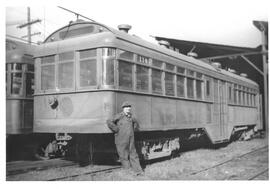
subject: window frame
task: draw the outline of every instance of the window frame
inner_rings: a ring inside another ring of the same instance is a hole
[[[57,67],[57,77],[56,86],[57,90],[61,91],[61,92],[73,90],[75,89],[75,82],[76,78],[75,80],[76,68],[75,70],[76,64],[76,51],[65,51],[67,52],[62,52],[58,54],[57,55],[58,59],[57,57],[57,63],[56,61]],[[59,78],[60,74],[59,73],[59,69],[60,65],[66,64],[69,63],[71,62],[73,63],[72,70],[73,75],[72,76],[72,83],[71,87],[61,88],[59,86],[60,81]],[[73,54],[73,59],[64,60],[60,60],[60,56],[58,55],[65,53],[69,53],[72,52]]]
[[[150,73],[150,67],[146,65],[136,64],[135,65],[135,79],[136,77],[135,81],[136,81],[135,83],[136,87],[135,85],[135,90],[138,92],[149,93],[150,89],[150,81],[149,77]],[[147,70],[147,77],[146,75],[147,79],[147,89],[138,89],[138,74],[137,76],[138,72],[138,66],[144,68],[148,69]]]
[[[130,62],[125,60],[118,59],[120,60],[117,60],[117,88],[121,90],[126,90],[133,91],[134,89],[134,82],[135,84],[134,75],[134,62]],[[124,86],[120,86],[120,72],[119,68],[120,66],[120,62],[126,63],[126,64],[131,66],[131,87]]]
[[[86,48],[88,49],[84,49],[76,50],[75,53],[76,70],[76,85],[75,89],[79,91],[90,90],[97,89],[99,85],[99,79],[98,81],[99,75],[99,59],[101,59],[101,48]],[[80,61],[86,61],[88,60],[96,60],[96,84],[94,85],[85,86],[81,86],[81,83],[80,78],[81,74],[80,69],[81,71],[81,66]],[[88,51],[89,50],[96,50],[96,52],[95,56],[92,56],[80,58],[80,52],[84,51]]]
[[[204,74],[204,79],[203,79],[205,84],[204,87],[205,91],[204,89],[204,100],[209,102],[213,102],[213,89],[214,85],[213,82],[213,78],[209,76],[205,75]],[[208,85],[209,87],[209,96],[208,93]],[[209,81],[209,86],[208,84]]]
[[[37,87],[38,85],[38,90],[42,93],[48,93],[55,92],[56,90],[56,85],[57,87],[56,83],[57,79],[56,72],[57,74],[56,69],[57,58],[56,54],[49,54],[51,55],[42,56],[37,58],[37,65],[40,65],[39,70],[37,70],[39,80],[35,82],[38,82]],[[50,66],[48,65],[53,65],[54,67],[54,88],[49,88],[51,89],[45,88],[47,89],[42,89],[42,68],[45,66]],[[42,60],[44,57],[48,57],[50,56],[54,56],[54,62],[43,63]]]

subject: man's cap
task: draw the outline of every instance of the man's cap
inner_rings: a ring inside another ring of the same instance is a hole
[[[124,103],[123,101],[122,108],[127,107],[131,107],[131,103],[130,103],[127,101],[125,101]]]

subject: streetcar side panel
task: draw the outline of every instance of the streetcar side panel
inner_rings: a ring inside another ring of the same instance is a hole
[[[211,110],[207,109],[207,104],[202,102],[191,101],[162,97],[156,97],[144,95],[136,94],[132,94],[124,92],[116,92],[116,108],[118,112],[122,112],[121,105],[124,101],[128,101],[132,103],[134,116],[138,119],[140,126],[140,131],[165,131],[170,130],[189,129],[202,128],[207,126],[207,121],[210,125],[211,121],[208,114],[211,114]]]

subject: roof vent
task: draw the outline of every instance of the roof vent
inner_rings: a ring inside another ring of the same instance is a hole
[[[214,62],[211,64],[215,69],[220,70],[221,68],[221,64],[218,62]]]
[[[198,54],[194,52],[189,52],[188,51],[187,56],[195,58],[199,57],[198,56]]]
[[[168,41],[162,40],[158,42],[159,44],[160,45],[164,47],[169,48],[170,44]]]
[[[228,71],[235,74],[237,72],[233,69],[230,69],[229,67]]]
[[[128,31],[133,27],[131,25],[125,24],[120,24],[122,25],[118,25],[118,29],[121,31],[126,32],[124,33],[128,33]]]
[[[241,73],[240,76],[246,78],[247,78],[248,75],[245,73]]]

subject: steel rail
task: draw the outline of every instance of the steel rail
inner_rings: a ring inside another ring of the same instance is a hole
[[[66,176],[56,178],[45,180],[48,181],[58,181],[70,178],[73,178],[86,175],[94,175],[98,173],[102,173],[111,172],[113,170],[121,169],[123,167],[121,166],[114,166],[116,167],[107,168],[105,169],[92,171],[79,174],[77,174]]]
[[[264,170],[249,178],[247,179],[249,180],[253,180],[259,176],[267,172],[269,169],[268,168]]]
[[[189,174],[190,175],[195,175],[199,173],[204,172],[211,169],[215,168],[230,162],[239,158],[241,158],[245,156],[258,151],[268,147],[268,145],[261,147],[243,154],[239,156],[237,156],[223,162],[217,164],[213,166],[199,170],[200,171],[195,171]]]
[[[32,171],[39,170],[37,171],[43,170],[47,170],[53,168],[57,168],[73,166],[73,165],[77,164],[77,163],[70,161],[70,164],[68,161],[66,162],[61,163],[56,165],[55,164],[51,164],[53,160],[51,158],[50,160],[44,160],[42,161],[46,163],[46,161],[48,162],[48,164],[44,164],[40,166],[35,166],[26,168],[24,167],[18,169],[12,170],[8,170],[8,167],[6,171],[6,176],[12,176],[26,173]],[[59,158],[56,158],[55,161],[59,160]],[[25,164],[25,162],[22,163]],[[18,166],[20,166],[19,164]]]

